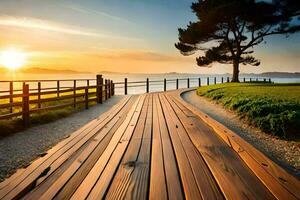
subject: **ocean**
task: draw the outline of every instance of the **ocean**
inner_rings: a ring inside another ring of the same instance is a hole
[[[127,78],[128,82],[128,94],[136,94],[145,93],[146,89],[145,82],[147,78],[149,78],[150,84],[150,92],[159,91],[164,90],[163,83],[164,78],[166,78],[167,82],[167,90],[176,89],[176,81],[173,79],[185,79],[190,78],[190,87],[198,86],[198,78],[201,78],[201,85],[207,85],[207,78],[209,78],[210,84],[214,84],[214,77],[216,77],[216,82],[221,83],[222,76],[225,83],[227,78],[232,76],[229,74],[218,75],[208,74],[180,74],[176,73],[158,74],[133,74],[111,73],[104,73],[102,78],[113,80],[116,85],[116,94],[124,94],[124,78]],[[9,83],[2,81],[15,80],[50,80],[42,83],[41,82],[42,88],[56,88],[57,82],[51,80],[69,80],[60,82],[60,87],[73,87],[73,79],[96,79],[96,74],[76,74],[26,74],[4,75],[0,75],[0,94],[3,95],[9,88]],[[271,78],[272,81],[276,83],[300,83],[300,78]],[[243,81],[244,76],[248,81],[251,77],[253,81],[258,77],[247,75],[240,75],[240,81]],[[187,80],[179,80],[179,88],[187,88]],[[76,83],[77,86],[87,86],[87,80],[78,80]],[[37,82],[28,82],[30,89],[37,89]],[[21,89],[22,85],[22,81],[18,83],[14,83],[14,89]],[[90,80],[90,85],[95,85],[95,80]],[[263,80],[264,78],[269,79],[269,77],[259,77],[259,80]],[[145,83],[129,83],[132,82],[143,82]],[[167,81],[172,79],[174,81]]]

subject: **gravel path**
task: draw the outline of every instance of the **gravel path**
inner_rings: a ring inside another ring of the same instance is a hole
[[[242,121],[234,112],[226,109],[221,105],[213,102],[203,97],[197,95],[195,91],[191,91],[185,93],[182,95],[183,99],[192,104],[200,110],[226,126],[238,134],[242,137],[248,142],[254,146],[275,162],[300,179],[300,143],[289,141],[282,140],[276,137],[267,134],[254,127],[248,126],[246,122]]]
[[[90,109],[75,113],[67,117],[47,124],[36,126],[26,130],[1,139],[0,142],[0,182],[10,175],[14,173],[17,169],[26,166],[40,155],[52,147],[64,138],[68,136],[73,132],[81,127],[90,121],[96,118],[100,115],[108,110],[115,104],[121,100],[124,97],[119,95],[113,97],[101,105],[99,104],[92,107]]]

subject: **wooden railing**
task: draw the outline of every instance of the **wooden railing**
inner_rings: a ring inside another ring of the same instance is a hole
[[[168,86],[172,85],[176,87],[173,89],[177,89],[181,88],[178,86],[180,86],[179,82],[185,82],[186,86],[183,87],[186,88],[190,88],[192,80],[195,84],[195,80],[197,83],[197,85],[194,84],[194,87],[200,87],[205,80],[206,85],[229,82],[231,81],[229,77],[220,77],[220,81],[216,78],[218,77],[197,78],[193,77],[194,78],[168,79],[158,80],[154,80],[150,81],[147,77],[145,81],[135,81],[129,82],[127,78],[126,79],[125,77],[123,82],[116,82],[114,86],[118,89],[124,89],[124,93],[123,94],[127,95],[128,93],[128,88],[144,87],[145,88],[144,92],[149,93],[150,89],[150,85],[156,85],[163,86],[163,91],[167,91],[168,87]],[[271,78],[249,78],[243,77],[245,78],[240,79],[240,82],[259,82],[257,81],[263,82],[267,82],[271,83]],[[210,81],[213,78],[213,82]]]
[[[96,102],[101,104],[103,101],[108,99],[115,94],[114,85],[113,80],[103,80],[102,75],[97,75],[95,79],[58,80],[30,80],[8,81],[0,81],[1,84],[5,83],[9,84],[9,90],[0,91],[0,110],[3,110],[0,114],[0,120],[8,119],[21,116],[25,126],[29,126],[30,114],[45,111],[59,109],[70,106],[76,107],[78,105],[82,103],[87,110],[89,107],[89,102]],[[56,87],[42,87],[42,83],[50,83],[48,82],[56,83]],[[21,83],[22,85],[21,89],[14,89],[14,86]],[[65,83],[67,82],[69,86],[61,86],[61,83]],[[38,87],[30,88],[28,85],[35,85]],[[77,85],[80,81],[81,85]],[[94,85],[90,83],[94,81]]]
[[[175,86],[173,89],[177,89],[182,88],[182,83],[184,83],[184,88],[191,88],[191,81],[198,83],[194,87],[198,86],[199,87],[203,84],[210,85],[219,83],[230,82],[230,77],[222,77],[218,81],[216,77],[213,77],[213,82],[210,83],[211,77],[203,78],[185,78],[177,79],[149,80],[149,78],[143,81],[135,81],[129,82],[126,77],[123,82],[114,82],[108,79],[103,80],[102,75],[97,75],[95,79],[79,79],[73,80],[69,79],[63,80],[29,80],[7,81],[0,81],[1,84],[7,84],[9,89],[0,91],[0,120],[3,120],[21,116],[25,126],[30,125],[30,114],[51,110],[60,109],[70,106],[75,107],[80,104],[84,105],[85,109],[89,109],[89,103],[94,102],[102,104],[102,102],[108,99],[115,94],[115,89],[125,89],[123,94],[128,95],[128,88],[139,87],[146,88],[143,90],[139,90],[141,91],[150,92],[150,86],[163,86],[163,91],[170,89],[170,85]],[[267,80],[266,78],[243,78],[240,82],[250,82],[254,81],[271,82],[271,79]],[[18,84],[22,84],[22,86],[18,88],[13,88]],[[42,83],[47,83],[47,87],[42,87]],[[52,84],[52,87],[48,86]]]

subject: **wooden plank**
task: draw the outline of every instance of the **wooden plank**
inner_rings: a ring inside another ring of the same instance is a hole
[[[65,167],[63,173],[56,173],[51,176],[51,182],[48,177],[44,182],[39,185],[41,186],[37,188],[29,195],[25,198],[32,199],[36,199],[40,197],[47,196],[47,198],[52,198],[56,196],[59,191],[61,195],[59,195],[55,198],[65,197],[62,199],[66,199],[66,196],[70,196],[81,182],[100,156],[106,147],[111,138],[113,134],[119,126],[125,119],[127,113],[131,107],[134,102],[133,98],[126,106],[126,108],[122,109],[120,113],[111,120],[92,140],[88,145],[84,147],[81,154],[77,157],[75,161],[70,164],[69,166]]]
[[[188,116],[184,114],[181,109],[187,109],[183,107],[179,108],[170,98],[169,101],[180,120],[187,131],[192,141],[197,147],[217,181],[225,197],[229,199],[256,199],[260,198],[267,199],[272,199],[274,198],[264,186],[242,161],[235,152],[230,149],[224,142],[220,140],[214,132],[199,118],[187,117],[192,115],[191,111],[186,110]]]
[[[279,199],[284,199],[288,196],[290,196],[292,200],[293,198],[300,199],[300,181],[298,180],[268,158],[265,155],[248,143],[235,133],[220,123],[203,113],[193,106],[185,102],[179,95],[184,91],[180,91],[176,92],[172,92],[177,101],[181,102],[185,106],[191,110],[194,114],[198,116],[204,121],[211,126],[218,135],[232,148],[236,151],[247,165],[275,196]]]
[[[178,135],[177,128],[177,126],[173,121],[168,109],[167,109],[164,101],[160,98],[163,110],[170,136],[173,146],[180,174],[181,180],[183,186],[184,194],[187,199],[202,199],[201,195],[196,182],[190,163],[183,146]]]
[[[112,179],[116,169],[119,168],[121,173],[123,172],[132,171],[132,173],[128,174],[129,180],[124,184],[122,183],[117,185],[128,186],[128,188],[125,187],[123,195],[118,198],[123,200],[123,198],[130,199],[146,199],[147,195],[149,171],[150,153],[151,138],[152,118],[152,95],[146,95],[147,101],[142,108],[146,108],[143,110],[146,114],[146,122],[143,118],[141,129],[135,132],[136,133],[134,143],[139,143],[136,141],[141,141],[141,145],[133,145],[134,147],[138,147],[137,151],[131,151],[136,149],[134,148],[130,150],[131,154],[127,155],[129,157],[134,157],[135,154],[139,156],[133,160],[123,164],[124,165],[119,166],[119,162],[109,163],[95,186],[89,195],[88,199],[102,199]],[[114,180],[118,180],[117,176]],[[110,199],[116,199],[115,197]],[[137,130],[137,125],[135,130]],[[117,190],[120,188],[116,188]],[[119,192],[112,192],[115,193]],[[142,135],[139,134],[142,133]]]
[[[150,186],[149,199],[154,200],[159,199],[163,200],[168,198],[167,184],[166,179],[164,166],[163,149],[161,134],[161,132],[159,122],[160,121],[158,111],[158,106],[160,106],[159,100],[158,98],[158,94],[154,94],[153,105],[153,129],[152,150],[151,163]]]
[[[103,127],[107,122],[119,112],[119,109],[126,105],[129,99],[130,98],[126,98],[115,106],[109,111],[105,113],[98,118],[92,121],[82,128],[75,132],[68,138],[57,145],[48,151],[46,156],[37,160],[27,167],[20,176],[16,177],[13,179],[9,179],[4,186],[0,190],[0,199],[10,193],[8,197],[16,196],[17,194],[22,192],[32,185],[40,175],[42,173],[55,161],[64,153],[74,146],[79,140],[81,140],[92,130]]]
[[[193,186],[198,188],[199,194],[201,197],[201,199],[223,199],[223,196],[219,189],[217,184],[198,151],[190,139],[186,131],[182,125],[176,114],[167,100],[163,94],[160,94],[160,98],[164,108],[167,109],[163,112],[169,114],[171,119],[176,126],[176,130],[178,134],[178,137],[183,147],[191,167],[191,171],[193,174],[195,180],[196,186]],[[191,198],[195,198],[192,195]]]
[[[157,95],[155,99],[157,103],[158,107],[157,108],[158,112],[159,126],[161,133],[162,144],[163,150],[163,155],[165,171],[167,186],[168,194],[168,198],[173,200],[174,199],[178,199],[179,200],[184,199],[184,196],[178,168],[176,159],[168,129],[164,114],[163,115],[162,105]]]
[[[129,112],[130,108],[129,106],[128,109],[124,110],[124,113],[116,125],[111,130],[109,134],[105,137],[103,142],[99,145],[89,160],[86,162],[84,164],[76,173],[72,178],[64,187],[59,193],[56,197],[55,199],[69,199],[74,192],[84,179],[91,169],[95,164],[102,154],[107,146],[113,135],[121,124],[123,123],[126,117],[125,113]]]
[[[8,178],[1,182],[0,185],[0,190],[6,186],[8,184],[9,184],[10,181],[18,177],[23,173],[24,173],[24,172],[26,168],[19,168],[21,169],[17,169],[17,171]]]
[[[111,156],[116,154],[118,155],[122,154],[120,152],[124,151],[127,146],[129,140],[134,129],[136,125],[137,120],[141,111],[142,105],[144,101],[145,96],[141,96],[129,112],[125,120],[117,130],[113,136],[108,146],[103,153],[82,183],[77,189],[71,198],[72,199],[83,199],[87,197],[99,178],[108,163],[116,162],[120,158],[117,156]],[[118,152],[114,154],[114,152]]]
[[[40,183],[32,190],[28,193],[20,195],[19,196],[14,198],[14,199],[18,199],[21,198],[25,200],[40,199],[41,196],[46,189],[44,188],[50,187],[51,184],[54,183],[58,176],[62,175],[65,171],[72,163],[76,161],[76,160],[80,155],[84,149],[88,146],[89,143],[86,143],[79,149],[68,159],[57,169],[56,169],[54,173],[47,177],[48,178],[41,183]]]
[[[0,115],[0,120],[10,119],[8,118],[10,118],[19,116],[23,114],[23,111],[19,111],[21,112],[10,113],[2,115]]]
[[[149,103],[149,98],[146,98],[143,108],[135,129],[131,140],[125,153],[121,163],[117,171],[113,181],[110,187],[106,196],[106,199],[117,199],[124,198],[128,189],[130,180],[130,176],[131,176],[134,169],[135,163],[138,156],[144,129],[147,116],[147,111]]]
[[[114,133],[122,122],[126,119],[119,120],[119,123],[115,126],[113,128],[110,132],[104,139],[100,145],[98,145],[94,153],[90,157],[90,159],[86,161],[82,167],[77,171],[69,181],[62,189],[55,198],[56,199],[69,199],[79,186],[84,179],[95,164],[104,151],[112,137]]]
[[[10,195],[16,195],[17,191],[21,190],[23,194],[23,190],[27,190],[36,184],[38,178],[41,179],[40,174],[44,174],[44,178],[48,176],[67,159],[71,156],[73,152],[87,141],[89,137],[93,136],[93,135],[98,129],[93,126],[85,128],[84,127],[82,132],[79,132],[84,135],[78,135],[81,136],[76,138],[77,134],[73,134],[74,139],[67,143],[61,148],[62,149],[57,148],[63,146],[59,144],[48,152],[50,156],[52,150],[59,149],[48,159],[44,158],[46,159],[39,159],[40,163],[34,163],[28,167],[27,173],[24,174],[24,176],[29,176],[19,181],[21,182],[14,181],[13,184],[17,185],[11,193]],[[95,121],[94,125],[98,124],[99,128],[103,127],[111,118],[105,118]],[[45,176],[45,170],[47,170],[47,174]],[[4,192],[5,190],[7,188],[4,188]],[[90,134],[86,134],[86,132]],[[78,138],[80,141],[78,142]],[[64,154],[62,153],[67,152]],[[40,166],[37,165],[40,164]],[[128,101],[124,102],[125,103]],[[61,142],[64,143],[66,142]]]

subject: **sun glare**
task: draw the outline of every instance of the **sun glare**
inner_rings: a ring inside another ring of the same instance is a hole
[[[16,49],[7,49],[9,50],[5,50],[1,52],[0,53],[0,64],[7,68],[11,70],[15,70],[23,66],[26,60],[26,56],[25,53]]]

